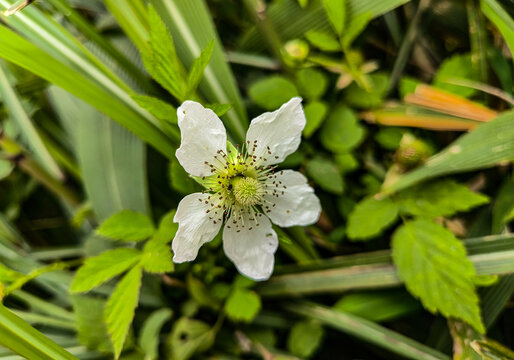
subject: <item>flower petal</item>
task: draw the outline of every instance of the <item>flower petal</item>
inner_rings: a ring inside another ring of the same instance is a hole
[[[219,163],[215,160],[218,150],[226,151],[227,141],[226,131],[222,122],[212,110],[204,108],[201,104],[193,101],[186,101],[177,109],[178,123],[181,133],[181,146],[176,152],[176,156],[180,163],[187,172],[194,176],[206,176],[211,175],[211,167],[206,162],[215,166]]]
[[[269,193],[263,197],[268,203],[262,207],[266,215],[276,224],[280,226],[285,227],[300,225],[309,225],[315,223],[319,218],[321,211],[321,207],[320,202],[313,189],[307,184],[307,180],[304,175],[296,171],[290,170],[285,170],[276,173],[264,183]]]
[[[280,163],[289,155],[297,149],[301,141],[301,135],[306,123],[306,119],[301,104],[302,98],[296,97],[283,105],[277,111],[264,113],[257,118],[253,119],[247,132],[246,140],[249,153],[257,157],[260,164],[269,165]]]
[[[211,241],[219,231],[223,222],[222,219],[223,211],[218,210],[215,203],[213,203],[208,194],[194,193],[183,198],[179,204],[174,218],[174,222],[179,223],[179,228],[172,243],[172,249],[174,254],[173,261],[176,263],[191,261],[195,259],[201,246],[205,243]]]
[[[262,215],[255,220],[255,216],[244,213],[241,219],[234,224],[234,211],[226,223],[223,233],[223,245],[225,253],[235,265],[239,272],[257,281],[268,279],[273,271],[274,263],[274,254],[278,246],[278,239],[277,235],[271,226],[271,223],[268,218]]]

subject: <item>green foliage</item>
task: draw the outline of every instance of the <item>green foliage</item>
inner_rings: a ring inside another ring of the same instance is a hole
[[[485,331],[480,315],[479,301],[474,286],[475,271],[472,264],[466,257],[466,251],[461,242],[449,231],[439,225],[426,220],[415,220],[404,224],[395,232],[392,242],[392,255],[398,271],[398,276],[405,282],[408,289],[412,294],[420,299],[426,309],[432,312],[438,312],[447,317],[452,317],[464,320],[481,333]]]
[[[203,51],[201,52],[199,57],[194,61],[189,74],[187,82],[187,91],[185,97],[187,98],[191,97],[196,90],[202,78],[203,73],[209,62],[211,58],[213,52],[214,46],[214,41],[211,41]]]
[[[313,101],[315,102],[311,102],[304,106],[304,110],[306,118],[306,125],[303,131],[303,135],[307,138],[310,138],[313,134],[322,124],[328,112],[328,107],[325,103],[317,101]]]
[[[108,301],[105,310],[105,320],[112,344],[114,348],[115,359],[119,358],[122,349],[129,332],[130,326],[134,317],[135,311],[138,304],[139,294],[141,284],[142,270],[142,266],[136,266],[124,276],[118,284]]]
[[[133,248],[120,248],[109,250],[95,257],[89,257],[79,269],[76,274],[69,290],[73,293],[77,293],[86,292],[96,287],[118,275],[129,269],[140,261],[142,253],[138,250]]]
[[[196,353],[199,353],[204,351],[211,347],[214,341],[214,336],[213,332],[209,326],[203,322],[185,317],[182,317],[176,321],[168,342],[170,354],[172,360],[187,360]]]
[[[159,351],[159,337],[163,325],[171,319],[172,315],[172,311],[166,308],[162,308],[153,312],[146,320],[143,325],[139,337],[138,343],[145,354],[145,360],[154,360],[158,359]]]
[[[335,37],[331,34],[326,32],[311,30],[304,35],[310,43],[321,50],[329,52],[336,52],[341,50],[341,46]]]
[[[353,42],[361,33],[365,29],[366,25],[370,22],[373,16],[371,12],[366,12],[352,18],[352,19],[347,26],[345,33],[343,34],[342,41],[343,47],[345,50],[349,48]]]
[[[323,0],[322,3],[325,9],[326,14],[331,23],[331,24],[338,35],[341,36],[345,25],[346,11],[346,0]]]
[[[324,334],[324,330],[320,323],[315,321],[303,321],[295,324],[292,328],[289,336],[287,345],[291,353],[302,358],[309,358],[316,350],[320,345]]]
[[[267,110],[276,110],[283,104],[288,101],[293,97],[297,96],[298,92],[294,84],[289,80],[282,76],[276,75],[270,77],[264,78],[252,84],[249,89],[249,95],[252,100],[261,107]]]
[[[176,158],[170,161],[169,168],[169,178],[171,187],[175,190],[182,194],[189,194],[195,192],[198,188],[195,183],[195,182],[184,169],[180,164]]]
[[[370,90],[368,91],[359,86],[357,83],[352,83],[348,88],[346,94],[346,100],[351,106],[362,109],[367,109],[377,107],[382,105],[383,99],[386,93],[388,81],[388,75],[378,73],[377,74],[373,74],[368,77],[371,83]]]
[[[149,96],[141,95],[133,95],[132,97],[140,106],[148,111],[157,118],[163,120],[167,120],[172,124],[176,125],[178,120],[177,115],[176,108],[169,104],[157,98]]]
[[[128,210],[125,210],[115,214],[103,222],[97,230],[97,233],[103,236],[114,239],[126,241],[141,241],[147,239],[152,236],[155,230],[152,221],[146,215]]]
[[[146,242],[144,247],[141,260],[141,264],[145,271],[153,273],[163,273],[170,272],[174,270],[174,265],[172,261],[172,257],[171,248],[168,241],[162,241],[159,237],[155,237]]]
[[[224,306],[224,310],[229,318],[235,321],[250,322],[255,318],[261,308],[261,301],[259,296],[253,291],[244,288],[236,287],[229,296]]]
[[[365,132],[362,126],[357,123],[357,118],[353,111],[348,108],[343,106],[339,106],[334,110],[331,113],[324,123],[324,124],[321,130],[320,139],[324,147],[329,150],[338,153],[344,153],[349,151],[356,147],[363,139]]]
[[[450,180],[443,180],[424,185],[422,184],[411,188],[399,193],[397,200],[402,213],[415,216],[432,218],[440,216],[451,216],[458,212],[467,211],[475,207],[488,203],[489,199],[487,196],[477,193],[472,192],[468,187]]]
[[[309,177],[313,179],[321,188],[329,192],[336,194],[342,194],[344,190],[344,185],[343,180],[341,176],[338,171],[337,167],[329,159],[317,157],[308,162],[306,170]]]
[[[320,98],[325,92],[327,88],[328,84],[328,80],[326,76],[320,71],[316,69],[312,68],[306,68],[298,71],[296,75],[296,83],[298,87],[299,92],[305,99],[310,100],[316,100]]]
[[[433,80],[433,85],[438,88],[464,97],[468,97],[474,94],[476,90],[472,88],[450,84],[449,82],[463,80],[473,80],[477,78],[477,75],[472,65],[471,55],[468,54],[464,55],[456,55],[445,60],[440,66]]]
[[[352,212],[350,214],[348,219],[347,232],[350,239],[355,240],[365,240],[379,234],[386,228],[390,226],[398,218],[398,206],[394,201],[389,198],[378,199],[374,197],[368,197],[356,205]],[[372,218],[372,222],[368,220]]]
[[[112,346],[109,340],[106,325],[104,321],[104,314],[106,301],[97,297],[78,295],[74,295],[72,298],[73,308],[77,324],[78,338],[81,344],[85,346],[89,349],[96,349],[105,352],[112,352]]]

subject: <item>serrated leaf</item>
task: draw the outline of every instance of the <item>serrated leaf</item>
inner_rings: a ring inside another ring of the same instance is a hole
[[[112,346],[108,338],[108,334],[103,315],[104,315],[106,300],[96,297],[75,295],[71,297],[73,308],[77,326],[78,335],[78,339],[80,343],[88,348],[104,352],[112,352]]]
[[[356,205],[348,218],[347,233],[350,239],[355,240],[366,240],[381,233],[384,229],[393,224],[393,222],[398,218],[398,206],[394,201],[389,198],[377,199],[373,197],[368,197]]]
[[[153,6],[148,6],[148,15],[150,26],[150,46],[151,50],[148,53],[142,52],[142,57],[146,68],[153,78],[176,98],[181,101],[185,100],[185,81],[184,70],[177,55],[172,37],[170,35],[166,26],[156,11]]]
[[[255,292],[242,287],[236,287],[232,292],[226,301],[224,309],[228,317],[234,321],[251,322],[258,313],[261,307],[261,301],[259,296]]]
[[[298,92],[294,84],[289,80],[282,76],[276,75],[260,79],[251,85],[248,92],[249,96],[252,100],[254,102],[266,110],[273,110],[277,109],[292,98],[298,95]]]
[[[392,257],[397,268],[398,276],[404,281],[409,292],[420,299],[425,308],[434,313],[439,312],[444,316],[457,318],[465,321],[471,325],[478,331],[484,333],[484,328],[480,315],[480,310],[474,284],[475,272],[473,265],[467,258],[464,246],[450,231],[435,223],[421,219],[406,223],[397,230],[393,236],[392,243]]]
[[[299,91],[301,95],[305,98],[309,100],[315,100],[321,97],[325,92],[327,88],[328,84],[328,80],[324,73],[316,69],[312,68],[307,68],[299,70],[296,74],[296,82]]]
[[[324,334],[324,330],[320,323],[316,321],[302,321],[294,325],[289,335],[288,341],[287,343],[289,351],[293,354],[302,358],[308,358],[313,354],[320,345]]]
[[[338,35],[341,36],[344,28],[346,16],[346,0],[322,0],[322,3],[325,10],[327,16],[331,24]]]
[[[323,122],[326,117],[328,110],[328,105],[322,102],[315,101],[309,103],[304,107],[304,111],[306,118],[306,125],[303,131],[303,137],[310,138],[315,131],[321,126]]]
[[[105,319],[107,326],[107,330],[114,348],[115,358],[118,359],[130,329],[138,302],[141,283],[142,271],[142,266],[136,266],[123,277],[116,287],[108,301],[105,311]]]
[[[170,320],[173,313],[169,308],[163,308],[153,312],[146,320],[142,326],[138,341],[139,345],[145,354],[145,360],[153,360],[158,359],[159,351],[158,352],[159,342],[159,336],[162,326],[169,320]]]
[[[118,275],[127,270],[137,263],[141,257],[141,252],[133,248],[120,248],[109,250],[97,256],[88,258],[78,270],[71,285],[70,292],[75,293],[86,292],[94,288]]]
[[[208,325],[200,321],[184,317],[183,317],[176,321],[170,337],[169,343],[171,355],[171,359],[176,360],[187,360],[196,353],[202,352],[208,349],[214,343],[214,334]]]
[[[316,157],[308,162],[306,169],[308,176],[317,184],[323,189],[329,192],[336,194],[342,194],[344,190],[344,183],[342,177],[337,168],[335,164],[331,161],[327,159],[319,157]]]
[[[323,51],[330,52],[334,52],[341,51],[341,47],[339,43],[336,38],[332,35],[326,32],[313,30],[309,30],[305,35],[308,41],[314,46],[318,48]]]
[[[128,210],[124,210],[113,215],[103,222],[96,231],[99,234],[106,237],[119,240],[128,241],[141,241],[147,239],[152,236],[155,230],[151,219],[146,215],[136,212]]]
[[[187,82],[187,88],[186,97],[190,97],[196,90],[202,78],[205,69],[210,61],[213,52],[214,46],[214,40],[212,40],[209,43],[200,54],[200,56],[194,61],[189,74]]]
[[[401,213],[422,217],[427,217],[450,216],[458,212],[469,210],[474,207],[488,203],[489,200],[487,196],[477,193],[472,192],[468,187],[450,180],[444,180],[426,184],[422,184],[399,193],[397,199]]]
[[[174,265],[172,261],[172,254],[170,245],[159,238],[151,238],[145,245],[143,249],[143,255],[142,253],[141,263],[145,271],[153,273],[163,273],[170,272],[174,270]]]
[[[357,118],[354,112],[347,107],[339,106],[331,113],[325,121],[321,130],[320,139],[324,147],[329,150],[338,153],[347,153],[358,145],[363,139],[365,132],[363,127],[357,123]]]
[[[151,96],[141,95],[133,95],[132,97],[138,104],[140,106],[145,109],[157,118],[163,120],[167,120],[172,124],[177,125],[178,122],[177,111],[175,107],[160,99]]]

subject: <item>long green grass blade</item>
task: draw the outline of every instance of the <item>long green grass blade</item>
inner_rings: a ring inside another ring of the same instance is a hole
[[[49,92],[53,103],[62,121],[68,123],[66,127],[75,141],[75,151],[78,158],[87,194],[92,203],[94,211],[100,221],[104,220],[114,213],[127,209],[144,213],[149,213],[149,203],[146,176],[146,153],[144,145],[138,138],[119,125],[111,121],[104,115],[92,107],[57,87],[52,87]],[[80,117],[73,116],[81,113]]]
[[[514,55],[514,20],[504,8],[495,0],[481,0],[480,2],[481,10],[486,16],[498,29],[504,38],[510,50],[510,53]]]
[[[413,340],[399,333],[392,331],[373,322],[348,313],[332,309],[320,305],[304,302],[299,303],[290,303],[285,306],[287,311],[316,320],[331,327],[387,350],[392,353],[400,355],[410,359],[421,360],[431,360],[442,359],[449,360],[450,357]]]
[[[0,345],[7,347],[16,353],[30,360],[71,360],[77,358],[53,342],[2,305],[0,303]]]
[[[16,64],[55,84],[87,102],[124,126],[153,146],[167,157],[172,156],[174,148],[170,139],[165,136],[156,126],[144,119],[116,97],[80,73],[61,63],[12,31],[0,25],[0,57]]]
[[[462,136],[441,152],[431,158],[421,167],[406,174],[390,185],[382,189],[384,194],[389,194],[400,190],[425,180],[446,174],[455,173],[490,167],[504,163],[508,163],[514,160],[514,116],[514,111],[509,111],[504,113],[493,120],[478,127],[469,133]]]
[[[15,90],[11,85],[7,77],[7,68],[3,62],[0,63],[0,94],[11,118],[15,121],[21,132],[26,143],[34,156],[47,171],[56,179],[63,179],[63,175],[58,166],[50,154],[38,133],[34,125],[25,110],[18,95]]]

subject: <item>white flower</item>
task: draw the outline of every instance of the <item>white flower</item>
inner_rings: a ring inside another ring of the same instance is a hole
[[[207,189],[201,193],[193,193],[183,198],[178,207],[174,220],[180,224],[173,242],[174,262],[178,263],[195,260],[201,246],[214,238],[224,223],[223,236],[224,251],[241,273],[255,280],[267,280],[273,271],[275,251],[278,245],[278,239],[270,220],[282,227],[313,224],[318,220],[321,210],[320,202],[302,174],[293,170],[274,171],[277,165],[298,148],[306,121],[301,105],[301,98],[293,98],[276,111],[262,114],[252,121],[246,136],[246,143],[241,150],[228,142],[224,126],[214,112],[193,101],[185,101],[178,110],[178,122],[182,139],[180,148],[176,152],[176,157],[187,172],[198,179]]]

